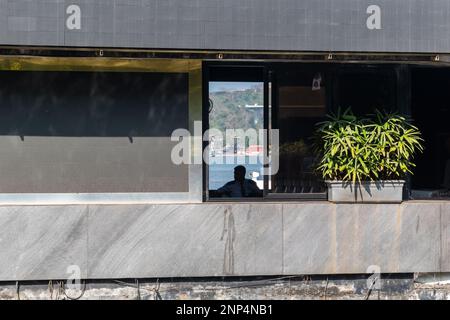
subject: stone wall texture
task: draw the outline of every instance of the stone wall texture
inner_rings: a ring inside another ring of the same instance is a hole
[[[222,203],[153,205],[6,206],[0,207],[0,281],[65,279],[70,275],[68,267],[78,265],[81,279],[102,279],[188,277],[360,274],[372,273],[373,266],[381,273],[450,272],[450,203],[409,201],[402,204],[368,205],[337,205],[325,202],[273,203]]]

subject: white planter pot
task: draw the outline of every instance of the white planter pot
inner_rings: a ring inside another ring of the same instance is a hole
[[[336,203],[401,203],[403,199],[403,188],[406,181],[395,180],[387,181],[363,182],[354,184],[350,182],[334,181],[326,181],[328,188],[328,201]]]

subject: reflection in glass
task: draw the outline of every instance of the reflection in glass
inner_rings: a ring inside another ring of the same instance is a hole
[[[280,138],[279,161],[279,171],[272,179],[272,193],[279,194],[316,194],[325,192],[323,181],[314,171],[314,164],[315,160],[312,148],[312,137],[314,133],[316,123],[322,121],[326,113],[326,103],[325,88],[322,74],[318,72],[306,72],[301,74],[297,73],[293,77],[288,74],[281,74],[281,82],[277,88],[278,108],[275,112],[274,127],[279,129]]]
[[[210,197],[218,196],[217,191],[226,184],[235,180],[234,168],[242,164],[246,170],[245,178],[251,181],[245,183],[255,184],[261,191],[263,187],[262,165],[263,143],[259,138],[259,132],[264,126],[263,116],[264,104],[264,88],[262,82],[223,82],[218,81],[209,83],[210,110],[209,115],[209,153],[208,157],[209,171],[209,181]],[[244,135],[239,134],[238,129],[243,131]]]

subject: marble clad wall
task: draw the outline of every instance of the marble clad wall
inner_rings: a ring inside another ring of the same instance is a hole
[[[57,206],[0,206],[0,281],[65,279],[69,276],[68,266],[79,265],[82,278],[94,279],[160,277],[199,277],[222,276],[320,274],[346,274],[367,273],[370,265],[378,265],[382,273],[433,272],[450,272],[450,202],[406,202],[401,205],[336,205],[324,202],[266,203],[172,205],[95,205]]]

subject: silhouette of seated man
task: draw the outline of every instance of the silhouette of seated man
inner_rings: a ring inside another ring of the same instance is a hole
[[[242,197],[257,197],[262,195],[261,191],[253,180],[247,179],[245,178],[246,172],[246,168],[240,165],[234,168],[234,180],[227,183],[222,187],[217,190],[217,195],[221,196],[237,198]]]

